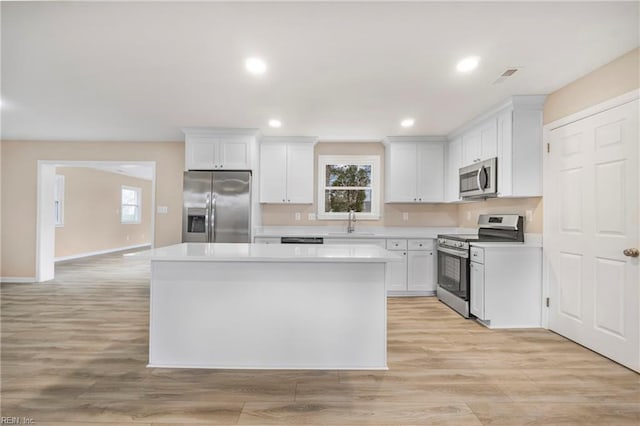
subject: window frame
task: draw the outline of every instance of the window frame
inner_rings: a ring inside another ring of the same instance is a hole
[[[142,188],[124,185],[122,185],[120,193],[120,224],[141,224],[142,197]],[[131,191],[135,191],[137,194],[137,204],[123,204],[123,192],[126,190]],[[124,220],[123,213],[124,207],[129,207],[135,205],[137,214],[135,220]]]
[[[55,174],[54,193],[54,223],[56,227],[64,227],[64,211],[65,189],[65,176],[63,175]]]
[[[328,187],[325,185],[326,179],[326,166],[332,164],[367,165],[371,167],[371,183],[369,187],[371,191],[371,212],[356,212],[357,220],[378,220],[381,218],[380,211],[381,189],[380,184],[380,156],[376,155],[319,155],[317,164],[318,170],[317,180],[318,184],[317,189],[317,211],[316,215],[318,220],[348,220],[348,212],[325,212],[325,190],[329,188],[340,188],[338,187]]]

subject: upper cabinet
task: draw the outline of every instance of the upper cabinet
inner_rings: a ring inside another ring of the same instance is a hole
[[[260,144],[260,203],[270,203],[313,204],[314,155],[314,144],[318,139],[314,137],[263,137]]]
[[[472,129],[462,135],[462,163],[466,165],[492,158],[497,156],[497,128],[496,119],[493,118]]]
[[[452,140],[447,144],[446,153],[445,184],[445,188],[444,201],[449,202],[455,202],[460,200],[459,187],[459,169],[463,166],[462,157],[462,137],[459,137]]]
[[[419,203],[440,202],[444,201],[444,163],[445,139],[437,137],[389,137],[385,139],[386,148],[385,183],[385,203]]]
[[[186,128],[182,130],[185,134],[185,170],[252,170],[252,152],[257,141],[257,130],[253,129],[194,128]]]
[[[458,186],[459,178],[457,169],[479,161],[497,157],[498,197],[529,197],[542,195],[542,113],[545,96],[534,95],[512,96],[507,101],[461,127],[448,136],[449,144],[447,148],[446,201],[459,201]]]

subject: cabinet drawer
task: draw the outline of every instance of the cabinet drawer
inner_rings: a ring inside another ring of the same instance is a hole
[[[413,251],[432,250],[434,246],[434,239],[412,239],[408,241],[408,250]]]
[[[484,249],[482,248],[475,247],[471,247],[470,254],[470,258],[472,262],[474,262],[482,264],[484,263]]]
[[[386,242],[386,249],[389,250],[406,250],[407,248],[407,240],[405,239],[387,239]]]

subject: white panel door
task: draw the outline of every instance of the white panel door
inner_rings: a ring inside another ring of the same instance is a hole
[[[261,144],[260,149],[260,202],[265,203],[286,203],[286,182],[287,176],[286,172],[287,156],[286,144],[267,143],[269,144]]]
[[[442,202],[444,199],[444,143],[436,142],[431,143],[421,143],[417,144],[417,184],[416,193],[418,202]]]
[[[544,213],[545,221],[544,237],[550,300],[549,328],[634,370],[640,371],[640,319],[639,315],[640,291],[639,258],[624,255],[624,249],[639,248],[639,236],[638,111],[638,100],[608,110],[550,131],[551,152],[545,155]]]
[[[388,202],[417,202],[416,189],[416,167],[417,163],[416,152],[416,143],[396,143],[391,145],[388,151],[388,155],[390,155],[389,170],[385,171],[389,183],[385,197]]]
[[[313,203],[313,199],[314,155],[314,149],[312,144],[297,144],[293,143],[288,145],[287,150],[287,202],[303,204],[309,204]]]

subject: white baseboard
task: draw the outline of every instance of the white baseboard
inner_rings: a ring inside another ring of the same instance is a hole
[[[0,277],[0,283],[34,283],[36,282],[35,277]]]
[[[117,252],[146,247],[150,247],[151,243],[142,244],[129,246],[110,249],[98,251],[83,253],[73,255],[58,257],[54,258],[54,262],[59,262],[79,259],[89,257]]]

